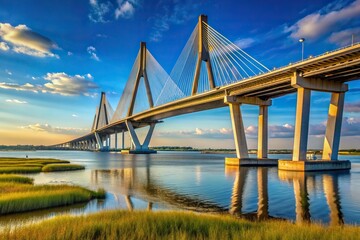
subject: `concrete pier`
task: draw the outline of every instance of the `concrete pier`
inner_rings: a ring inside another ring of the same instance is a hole
[[[329,161],[327,160],[313,160],[299,161],[283,160],[279,160],[278,165],[278,169],[280,170],[297,171],[321,171],[342,170],[346,170],[351,169],[351,165],[350,161],[346,160]]]
[[[226,96],[224,99],[224,103],[228,104],[229,106],[235,145],[236,149],[236,158],[225,158],[225,164],[235,166],[277,166],[277,159],[271,159],[267,158],[268,154],[268,106],[271,105],[271,101],[265,101],[258,98],[246,97]],[[247,143],[243,121],[241,111],[241,105],[243,103],[255,105],[259,105],[258,130],[258,147],[257,158],[250,158],[248,154],[248,150]]]
[[[260,158],[225,158],[225,163],[226,165],[239,166],[277,166],[278,164],[278,159]]]

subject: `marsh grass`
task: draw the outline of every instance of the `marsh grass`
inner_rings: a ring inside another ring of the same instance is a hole
[[[105,192],[102,188],[97,191],[92,191],[78,186],[58,185],[32,185],[32,179],[20,176],[12,175],[0,175],[0,214],[6,214],[15,213],[61,206],[65,206],[88,201],[95,198],[105,198]]]
[[[0,234],[0,239],[41,239],[45,240],[49,239],[53,240],[62,239],[80,239],[84,240],[91,239],[172,239],[263,239],[357,239],[360,233],[360,228],[352,226],[332,227],[327,227],[317,224],[311,224],[297,225],[287,221],[276,221],[252,222],[245,220],[223,215],[211,215],[180,212],[152,212],[138,211],[132,212],[118,210],[80,216],[64,216],[45,221],[38,224],[34,224],[13,230],[7,229]]]
[[[0,164],[0,173],[36,173],[41,172],[42,167],[30,167],[12,166],[8,166],[2,167]]]
[[[63,171],[64,171],[82,170],[86,168],[85,167],[81,165],[73,164],[66,164],[62,163],[64,164],[48,164],[43,167],[42,166],[42,171],[45,172]]]
[[[14,158],[2,157],[0,160],[0,173],[35,173],[40,172],[44,170],[48,172],[53,171],[64,171],[84,169],[84,167],[80,165],[70,164],[70,162],[65,160],[54,159],[32,158]],[[49,165],[52,165],[52,167],[45,167]]]
[[[0,174],[0,182],[20,183],[32,184],[33,183],[33,179],[28,177],[17,175],[4,174]]]

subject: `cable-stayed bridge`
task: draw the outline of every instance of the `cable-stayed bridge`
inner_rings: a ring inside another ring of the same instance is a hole
[[[130,153],[149,153],[154,152],[148,147],[156,124],[169,117],[200,111],[222,107],[229,105],[237,157],[226,159],[226,164],[245,165],[269,165],[278,164],[277,160],[268,159],[268,108],[271,104],[271,99],[291,93],[296,92],[297,96],[293,154],[292,161],[279,161],[279,168],[293,170],[350,169],[350,161],[338,161],[338,154],[345,93],[349,88],[345,82],[360,79],[360,44],[354,45],[311,58],[271,71],[214,29],[207,22],[207,16],[201,15],[199,21],[182,51],[170,74],[165,71],[142,42],[122,95],[114,112],[106,98],[105,93],[101,93],[101,99],[95,115],[91,133],[58,145],[60,147],[93,150],[107,150],[111,145],[110,141],[111,135],[115,135],[115,149],[119,149],[118,145],[118,133],[122,134],[122,145],[120,149],[125,149],[124,142],[124,132],[128,131],[131,139]],[[322,157],[322,161],[306,161],[310,106],[311,91],[331,92],[331,98]],[[257,159],[249,159],[244,126],[240,106],[244,104],[259,105],[258,133],[258,146]],[[149,126],[149,131],[141,144],[135,129]]]

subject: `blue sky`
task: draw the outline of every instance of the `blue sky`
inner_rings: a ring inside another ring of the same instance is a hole
[[[155,1],[133,0],[124,1],[94,0],[32,1],[0,0],[0,136],[0,144],[55,144],[86,133],[90,130],[100,91],[106,92],[111,104],[115,109],[138,51],[140,41],[146,41],[148,49],[166,71],[170,72],[197,22],[199,14],[207,14],[211,26],[269,68],[279,67],[301,59],[301,46],[297,39],[305,38],[305,57],[318,54],[351,44],[352,34],[356,42],[360,40],[360,1],[278,1],[270,3],[264,0],[242,1],[187,1],[171,0]],[[171,145],[233,148],[233,143],[228,108],[214,110],[166,119],[164,123],[157,126],[151,145]],[[293,131],[296,95],[291,95],[274,100],[270,110],[270,137],[269,144],[271,148],[291,148]],[[350,90],[346,95],[341,148],[358,148],[360,141],[360,103],[358,97],[359,83],[355,81],[349,84]],[[321,148],[329,101],[329,94],[313,93],[312,98],[309,148]],[[252,106],[242,106],[249,147],[256,148],[257,108]]]

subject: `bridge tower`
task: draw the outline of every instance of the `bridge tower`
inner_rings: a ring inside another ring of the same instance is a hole
[[[106,96],[105,92],[101,92],[101,96],[99,105],[96,110],[91,131],[94,133],[94,137],[86,141],[86,148],[88,149],[92,149],[91,143],[96,142],[97,146],[97,150],[109,150],[110,148],[111,140],[110,142],[111,136],[109,133],[104,136],[100,136],[97,131],[97,130],[102,128],[106,126],[110,123],[110,119],[111,119],[114,112],[106,97]],[[104,144],[105,141],[105,146]]]
[[[151,109],[154,105],[153,98],[150,86],[146,68],[147,64],[146,61],[147,55],[146,57],[147,52],[146,43],[141,41],[140,46],[140,56],[138,70],[136,77],[134,86],[132,92],[130,104],[129,109],[128,107],[127,117],[131,117],[133,113],[135,104],[136,97],[141,79],[143,79],[145,85],[148,102]],[[126,120],[125,123],[130,136],[131,144],[130,153],[155,153],[156,151],[151,150],[150,151],[148,147],[157,121],[152,122],[148,122],[149,128],[148,132],[142,144],[141,144],[137,135],[135,131],[134,125],[142,125],[143,123],[136,122],[131,120]],[[127,152],[126,150],[121,152]]]
[[[145,42],[141,42],[140,45],[140,58],[138,70],[134,86],[132,93],[130,104],[127,115],[128,117],[132,115],[133,113],[136,97],[138,91],[139,85],[141,78],[143,78],[145,85],[148,100],[150,108],[154,107],[153,99],[149,82],[146,69],[146,55],[147,51],[146,44]]]
[[[196,64],[195,72],[194,77],[192,88],[192,95],[196,94],[198,90],[199,79],[201,70],[201,65],[203,61],[206,62],[207,71],[210,89],[216,88],[215,87],[215,86],[212,68],[210,57],[208,50],[207,51],[209,45],[208,42],[208,29],[203,27],[205,22],[206,24],[208,19],[206,15],[201,15],[199,16],[198,25],[198,56]]]

